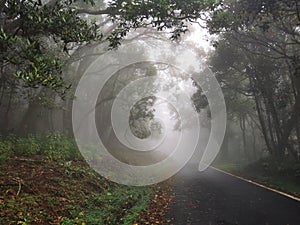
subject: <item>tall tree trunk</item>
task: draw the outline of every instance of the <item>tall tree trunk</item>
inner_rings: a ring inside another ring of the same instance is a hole
[[[251,131],[252,135],[252,148],[253,156],[253,160],[257,160],[257,156],[256,141],[256,137],[255,126],[253,122],[250,122]]]
[[[227,162],[229,159],[229,133],[228,128],[225,134],[224,139],[222,143],[222,146],[221,151],[222,149],[221,156],[221,161],[223,161]]]
[[[53,131],[53,124],[51,124],[51,120],[50,118],[52,109],[41,104],[39,98],[43,96],[45,93],[45,97],[54,100],[56,94],[52,93],[47,93],[47,89],[44,89],[32,100],[28,102],[28,108],[18,128],[17,133],[22,136],[26,135],[29,133],[45,133]]]
[[[243,149],[244,155],[246,160],[249,160],[249,157],[247,149],[246,131],[245,115],[244,117],[243,114],[240,118],[240,123],[239,121],[241,132],[242,130],[242,137]]]
[[[3,122],[1,129],[1,134],[8,135],[10,131],[9,132],[10,116],[10,112],[12,100],[13,95],[13,91],[15,90],[11,89],[10,93],[9,93],[7,106],[6,106],[4,115]]]
[[[267,130],[264,117],[263,115],[262,108],[260,101],[260,97],[258,92],[256,89],[256,83],[254,77],[255,76],[250,75],[249,78],[251,89],[254,90],[253,95],[254,93],[254,97],[256,108],[256,109],[258,116],[262,132],[267,149],[270,154],[273,154],[273,150],[271,145],[270,142],[267,132]]]
[[[63,130],[68,136],[72,136],[73,134],[72,117],[72,99],[69,99],[64,102],[63,115]]]

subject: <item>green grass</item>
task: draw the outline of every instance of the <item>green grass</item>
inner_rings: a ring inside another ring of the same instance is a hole
[[[61,225],[78,224],[98,225],[105,224],[134,224],[141,211],[145,210],[155,190],[155,186],[141,187],[130,187],[114,183],[100,176],[85,163],[78,150],[74,141],[61,134],[49,134],[45,136],[35,136],[31,135],[21,138],[13,136],[0,138],[0,149],[1,155],[0,160],[0,224],[63,224]]]
[[[233,172],[239,172],[242,168],[243,167],[239,164],[229,163],[217,163],[219,164],[214,164],[213,166],[224,171]]]
[[[69,138],[65,135],[61,133],[50,133],[45,135],[29,135],[25,137],[18,137],[13,135],[2,137],[0,137],[0,152],[1,154],[0,159],[0,163],[2,163],[13,157],[34,157],[38,156],[53,161],[66,161],[70,160],[75,161],[84,161],[80,153],[74,140]]]
[[[213,166],[222,170],[245,178],[253,180],[257,182],[281,191],[300,197],[300,162],[285,159],[279,162],[271,158],[265,158],[256,162],[249,164],[245,166],[239,164],[227,163],[217,163]]]
[[[300,195],[300,186],[299,182],[297,182],[289,177],[279,176],[258,176],[257,179],[263,183],[267,184],[270,186],[278,189],[289,193],[299,197]]]

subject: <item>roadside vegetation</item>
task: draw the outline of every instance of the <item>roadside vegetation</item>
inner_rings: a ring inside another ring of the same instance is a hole
[[[215,167],[222,170],[230,173],[256,182],[275,189],[292,195],[300,198],[300,163],[296,163],[293,161],[287,159],[280,162],[276,161],[270,157],[266,157],[259,160],[253,163],[245,165],[237,163],[225,163],[219,162],[214,164]]]
[[[74,141],[62,134],[57,133],[41,136],[15,137],[1,138],[0,143],[1,158],[0,183],[0,224],[61,224],[65,225],[74,224],[146,224],[150,221],[159,221],[167,202],[166,192],[162,185],[143,187],[129,187],[114,183],[102,177],[92,170],[82,158]],[[158,212],[154,205],[160,204]],[[139,222],[140,216],[143,222]],[[152,207],[147,209],[148,205]]]

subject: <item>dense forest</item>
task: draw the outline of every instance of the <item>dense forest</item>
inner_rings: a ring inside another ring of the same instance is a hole
[[[242,146],[244,157],[256,159],[261,153],[259,147],[276,158],[289,157],[299,161],[299,102],[298,98],[299,86],[299,6],[297,1],[241,1],[237,2],[199,1],[168,1],[158,4],[154,1],[111,1],[106,9],[104,3],[98,2],[62,1],[2,1],[1,34],[1,119],[1,135],[13,133],[20,135],[52,131],[62,131],[72,134],[70,114],[74,88],[88,65],[102,52],[117,47],[123,42],[129,42],[133,39],[146,39],[155,35],[159,38],[169,37],[173,40],[179,40],[187,32],[189,23],[199,23],[213,34],[219,34],[212,42],[215,49],[205,56],[221,85],[225,94],[229,117],[235,127],[240,127]],[[169,32],[166,36],[154,31],[152,27]],[[140,29],[131,36],[127,37],[131,30]],[[100,46],[109,42],[107,49]],[[263,141],[265,146],[255,146]]]
[[[222,90],[226,104],[227,116],[226,131],[221,149],[215,161],[215,166],[243,174],[267,173],[290,177],[299,185],[300,167],[300,2],[296,0],[124,0],[0,0],[0,163],[10,162],[15,165],[12,160],[21,157],[36,159],[37,155],[46,155],[46,158],[57,162],[84,161],[77,149],[74,137],[77,128],[72,122],[72,108],[76,99],[76,89],[82,77],[89,73],[90,69],[102,59],[105,66],[110,60],[105,54],[117,51],[120,61],[111,63],[123,63],[128,58],[133,58],[139,55],[152,55],[150,50],[169,43],[186,46],[199,58],[199,65],[204,62],[214,75]],[[185,63],[179,52],[165,52],[169,65],[146,62],[133,64],[117,72],[107,81],[96,102],[97,127],[98,133],[107,145],[114,149],[113,152],[127,162],[126,153],[120,153],[124,147],[116,142],[116,134],[110,117],[112,113],[113,102],[125,86],[138,77],[154,77],[168,79],[168,83],[153,84],[142,84],[150,89],[154,87],[163,90],[179,84],[190,90],[190,97],[187,102],[180,103],[182,112],[191,103],[202,119],[201,124],[206,133],[210,130],[214,115],[210,113],[210,106],[201,87],[192,79],[182,73],[176,68],[170,65],[178,59]],[[130,129],[134,136],[142,140],[148,138],[153,134],[159,137],[166,129],[155,116],[154,105],[165,104],[160,98],[154,96],[140,99],[130,110],[128,121]],[[193,129],[193,117],[187,113],[186,124],[180,124],[177,109],[167,106],[167,111],[174,122],[173,129],[179,131],[188,127]],[[165,156],[155,155],[144,159],[142,154],[131,162],[141,165]],[[210,46],[208,50],[203,48],[201,38],[196,36],[195,30],[206,34]],[[122,46],[133,42],[133,49],[129,52],[122,52]],[[76,169],[64,163],[64,169],[68,168],[71,173],[76,173]],[[134,190],[127,190],[137,202],[140,197],[134,195]],[[145,196],[149,197],[148,189],[138,189],[142,194],[148,192]],[[120,215],[114,218],[121,224]],[[247,169],[236,171],[241,167],[248,166]],[[94,175],[89,171],[89,175],[93,180]],[[98,180],[95,185],[99,185],[103,181]],[[78,129],[88,125],[79,125]]]

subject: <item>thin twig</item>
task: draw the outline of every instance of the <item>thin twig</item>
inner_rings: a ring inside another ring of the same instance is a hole
[[[14,181],[18,182],[18,190],[16,196],[17,197],[20,193],[22,185],[21,184],[21,179],[19,178],[13,178]]]

